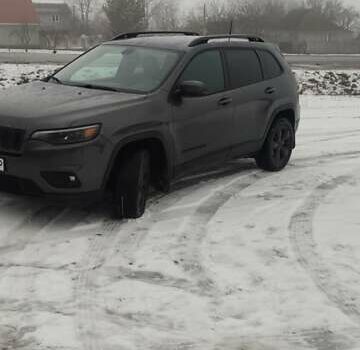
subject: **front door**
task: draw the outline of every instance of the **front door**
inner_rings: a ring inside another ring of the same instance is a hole
[[[204,83],[208,92],[206,96],[196,97],[182,97],[181,102],[173,105],[173,114],[172,131],[175,140],[177,165],[184,170],[190,169],[195,171],[202,167],[225,161],[230,150],[231,144],[231,140],[230,135],[233,121],[231,100],[229,99],[225,90],[225,77],[221,51],[215,49],[211,49],[197,54],[190,62],[181,75],[178,84],[185,81],[199,81]]]

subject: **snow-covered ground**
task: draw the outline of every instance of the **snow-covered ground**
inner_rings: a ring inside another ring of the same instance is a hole
[[[57,65],[48,65],[34,64],[36,65],[28,64],[4,64],[0,63],[0,89],[28,82],[34,80],[38,80],[43,78],[53,73],[55,69],[60,67]]]
[[[153,197],[145,216],[140,220],[119,222],[109,219],[106,208],[65,208],[48,202],[4,194],[0,195],[0,349],[50,350],[191,350],[354,350],[360,348],[360,201],[360,98],[341,96],[301,96],[302,120],[298,135],[298,145],[289,166],[281,173],[268,173],[258,170],[252,161],[246,160],[229,163],[223,170],[177,183],[171,195]]]
[[[27,50],[23,49],[8,49],[0,48],[0,53],[12,53],[16,54],[17,53],[26,54],[30,55],[35,53],[46,54],[58,55],[65,54],[81,54],[85,51],[81,50],[72,50],[60,49],[53,51],[55,50],[39,49],[31,49]]]
[[[299,90],[300,94],[325,95],[360,95],[360,71],[338,70],[311,70],[313,71],[296,70],[295,73],[299,83]]]

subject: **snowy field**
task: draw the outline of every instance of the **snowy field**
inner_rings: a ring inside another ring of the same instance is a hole
[[[85,51],[81,50],[72,50],[60,49],[53,51],[55,50],[39,49],[31,49],[27,50],[23,49],[8,49],[0,48],[0,53],[11,53],[16,54],[18,53],[30,55],[35,53],[40,54],[49,54],[53,55],[70,54],[76,54],[80,55]]]
[[[34,80],[38,80],[43,78],[53,73],[60,66],[56,65],[26,64],[0,64],[0,90],[6,88],[16,85],[28,82]]]
[[[227,164],[221,171],[181,181],[170,195],[152,197],[145,217],[139,220],[119,222],[109,219],[106,208],[66,208],[42,201],[4,194],[0,195],[0,349],[51,350],[311,350],[360,350],[360,137],[360,96],[301,96],[302,120],[298,135],[298,144],[290,165],[281,173],[268,173],[258,170],[252,161],[244,160]]]

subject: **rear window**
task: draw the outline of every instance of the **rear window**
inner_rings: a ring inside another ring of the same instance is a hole
[[[238,88],[253,84],[262,81],[262,72],[260,63],[259,59],[257,55],[254,50],[248,49],[229,49],[225,51],[228,68],[229,68],[230,82],[232,88]]]
[[[281,75],[283,70],[282,69],[278,61],[277,60],[270,52],[262,50],[259,50],[258,53],[262,63],[264,72],[264,79],[267,80],[275,78]]]

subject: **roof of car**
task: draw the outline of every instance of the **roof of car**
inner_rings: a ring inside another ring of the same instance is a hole
[[[192,49],[191,44],[198,40],[198,43],[193,46],[198,46],[202,44],[201,41],[202,39],[207,37],[192,35],[157,35],[147,36],[145,35],[127,39],[115,39],[111,41],[104,43],[106,44],[132,45],[137,46],[148,47],[177,50],[186,51]],[[254,45],[260,45],[260,41],[252,41],[240,39],[241,38],[232,37],[230,43],[233,45],[249,46],[249,44]],[[218,43],[220,39],[223,42],[229,42],[227,38],[219,38],[211,37],[214,39],[210,39],[209,43],[202,43],[208,45],[214,45],[214,43]]]

